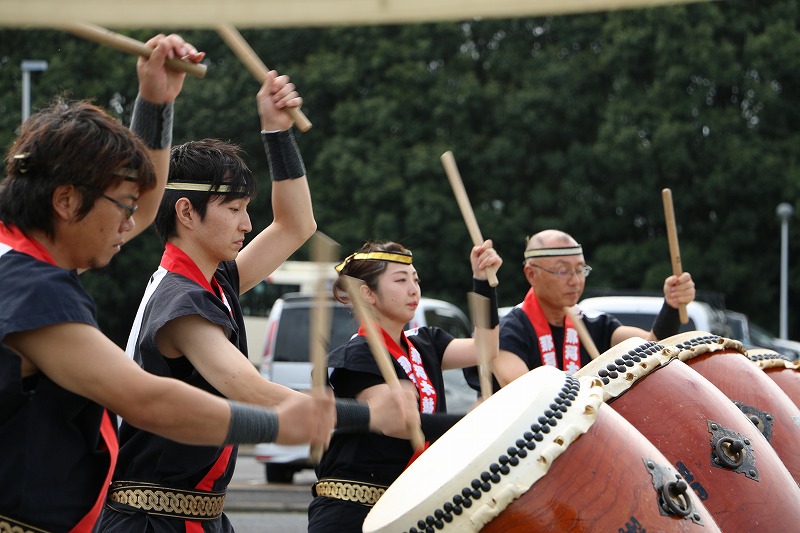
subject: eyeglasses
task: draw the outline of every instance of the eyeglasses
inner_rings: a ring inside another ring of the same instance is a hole
[[[101,196],[115,204],[124,210],[126,214],[126,219],[130,219],[137,210],[139,206],[138,205],[129,205],[121,202],[103,193]]]
[[[530,265],[537,268],[554,275],[561,279],[569,279],[573,274],[580,278],[584,278],[588,277],[593,268],[588,265],[584,265],[573,270],[565,267],[555,270],[548,269],[534,263],[530,263]]]

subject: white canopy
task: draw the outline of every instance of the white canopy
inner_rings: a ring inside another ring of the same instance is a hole
[[[507,18],[593,12],[689,3],[703,0],[190,0],[141,0],[125,1],[103,0],[1,0],[0,5],[0,26],[27,27],[57,27],[66,22],[88,22],[107,27],[126,28],[155,27],[162,28],[213,27],[221,23],[228,23],[240,28],[271,27],[269,28],[414,23],[481,18]]]

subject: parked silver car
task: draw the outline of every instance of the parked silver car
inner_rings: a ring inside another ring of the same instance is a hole
[[[288,293],[279,298],[272,307],[266,326],[267,330],[260,370],[262,375],[271,381],[301,391],[309,390],[311,386],[310,339],[310,311],[314,303],[313,295],[309,293]],[[272,443],[262,443],[255,446],[255,459],[265,464],[267,482],[290,483],[295,472],[312,466],[309,457],[308,445],[289,446]],[[457,338],[471,337],[472,329],[469,319],[458,307],[445,301],[427,298],[422,298],[413,319],[406,327],[434,326],[442,328]],[[449,413],[465,413],[475,401],[476,395],[463,378],[462,370],[444,371],[446,401]],[[351,309],[330,297],[325,300],[331,308],[331,328],[329,345],[331,350],[343,344],[358,331],[358,323],[352,314]]]

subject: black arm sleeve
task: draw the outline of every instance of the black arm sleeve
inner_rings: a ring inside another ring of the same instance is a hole
[[[677,334],[680,328],[680,321],[678,309],[672,307],[665,301],[659,313],[654,320],[652,327],[652,332],[658,341]]]

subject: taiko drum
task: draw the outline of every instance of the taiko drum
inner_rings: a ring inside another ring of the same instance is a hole
[[[597,379],[572,377],[553,367],[540,367],[522,376],[480,404],[440,438],[391,485],[370,512],[364,524],[363,532],[476,532],[529,533],[535,531],[694,531],[710,533],[719,530],[708,510],[665,456],[629,423],[601,400],[603,392]]]
[[[792,400],[796,406],[800,407],[800,361],[793,361],[772,350],[760,348],[756,349],[749,349],[747,352],[748,357],[753,363],[764,371],[768,377],[774,381]]]
[[[762,370],[753,364],[741,342],[703,332],[688,332],[659,341],[666,346],[672,346],[679,350],[678,357],[720,389],[758,428],[774,449],[796,481],[800,483],[800,410],[788,395]]]
[[[758,429],[727,396],[708,380],[677,358],[678,350],[634,337],[617,345],[577,372],[576,376],[597,376],[603,384],[605,400],[659,449],[683,477],[708,510],[721,530],[728,532],[776,531],[795,530],[800,519],[800,490],[780,458]]]

